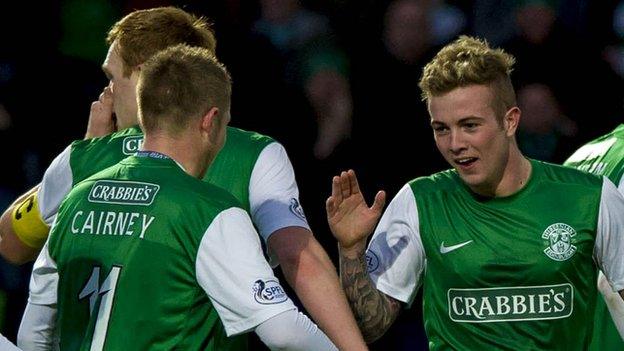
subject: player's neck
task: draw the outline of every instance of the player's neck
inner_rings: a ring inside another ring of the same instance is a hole
[[[502,197],[509,196],[516,193],[526,186],[532,171],[532,166],[529,160],[524,157],[516,145],[513,143],[510,149],[510,154],[501,178],[494,191],[494,197]]]
[[[518,192],[528,183],[532,170],[532,166],[530,161],[524,157],[514,142],[510,147],[508,156],[503,167],[498,170],[489,180],[480,184],[469,186],[472,192],[480,196],[485,198],[504,197],[512,195]]]
[[[115,120],[115,124],[117,132],[118,131],[124,130],[139,125],[138,117],[137,116],[133,116],[133,117],[126,119],[119,119],[118,116]]]
[[[194,139],[177,136],[175,138],[165,134],[158,134],[150,135],[146,134],[142,147],[144,151],[155,151],[170,157],[180,165],[186,173],[196,178],[202,178],[207,168],[205,156],[198,147],[191,142]]]

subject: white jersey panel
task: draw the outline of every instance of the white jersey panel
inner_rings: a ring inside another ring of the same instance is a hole
[[[620,193],[624,196],[624,175],[620,180],[618,187],[619,188],[617,188]]]
[[[370,276],[377,289],[386,294],[400,301],[411,304],[417,292],[426,263],[426,258],[420,235],[417,205],[411,188],[408,183],[397,194],[384,213],[376,229],[367,251],[366,256]]]
[[[18,348],[13,344],[5,337],[2,335],[0,335],[0,350],[7,351],[20,351],[22,350]]]
[[[57,293],[59,278],[59,276],[56,262],[52,258],[49,254],[48,243],[47,240],[34,264],[29,286],[29,303],[37,305],[55,305],[57,302]]]
[[[598,218],[596,238],[594,250],[594,255],[597,263],[611,285],[614,291],[619,291],[624,289],[624,197],[617,190],[614,184],[607,178],[603,177],[603,183]]]
[[[60,349],[59,340],[59,331],[57,328],[57,305],[37,305],[29,302],[25,307],[24,312],[17,337],[17,343],[18,347],[25,351],[57,351]],[[0,347],[0,350],[6,350]]]
[[[299,192],[292,165],[283,146],[275,142],[266,146],[260,154],[252,171],[249,188],[249,196],[251,215],[261,235],[266,242],[271,234],[277,230],[285,227],[294,226],[310,229],[299,201]]]
[[[60,154],[56,157],[47,169],[44,175],[38,195],[39,203],[39,210],[43,219],[46,224],[51,225],[54,221],[54,219],[61,203],[65,197],[71,190],[73,179],[70,163],[71,149],[71,144]]]
[[[263,255],[259,238],[247,213],[241,208],[230,208],[217,215],[205,233],[200,244],[196,262],[196,273],[199,284],[206,292],[216,309],[223,323],[228,336],[243,333],[251,330],[264,321],[285,311],[296,308],[279,284]]]

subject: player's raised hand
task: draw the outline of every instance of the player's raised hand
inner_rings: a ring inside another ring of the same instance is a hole
[[[332,180],[332,195],[326,200],[326,208],[328,223],[333,234],[339,242],[341,247],[345,249],[349,249],[358,244],[361,246],[365,245],[366,239],[373,231],[382,212],[385,202],[385,191],[380,191],[376,194],[374,204],[369,208],[359,188],[357,178],[353,169],[346,172],[343,171],[340,176],[334,176]]]
[[[85,139],[87,139],[104,136],[116,131],[116,123],[113,114],[113,97],[110,85],[104,88],[97,101],[93,102],[91,105],[88,124]]]

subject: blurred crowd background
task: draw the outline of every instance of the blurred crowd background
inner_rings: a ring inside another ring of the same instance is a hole
[[[20,193],[37,184],[51,161],[70,141],[84,137],[90,105],[108,83],[100,67],[106,53],[105,34],[113,23],[132,10],[172,4],[212,20],[218,39],[218,55],[231,71],[234,82],[232,125],[270,135],[285,145],[296,172],[302,202],[313,231],[335,260],[337,248],[325,222],[324,203],[330,192],[331,175],[348,168],[356,170],[368,199],[381,188],[392,197],[408,180],[447,168],[433,143],[426,109],[417,86],[423,66],[440,47],[462,34],[477,35],[515,55],[518,63],[512,76],[523,115],[518,137],[521,148],[529,157],[560,163],[583,143],[610,130],[624,119],[624,1],[610,0],[308,0],[235,0],[191,1],[52,0],[40,2],[23,1],[0,5],[0,145],[3,166],[0,175],[0,204],[3,210]],[[0,261],[0,331],[13,341],[27,296],[27,284],[31,266],[14,267]],[[420,301],[416,302],[372,349],[416,350],[427,348],[422,325]]]

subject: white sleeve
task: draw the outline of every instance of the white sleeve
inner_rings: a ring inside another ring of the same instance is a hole
[[[252,171],[249,188],[249,199],[252,218],[265,242],[273,232],[279,229],[291,226],[303,227],[309,229],[304,213],[299,203],[299,192],[292,166],[284,148],[281,144],[274,142],[265,147],[260,154]]]
[[[34,264],[29,286],[29,297],[28,301],[33,304],[40,305],[53,305],[57,303],[57,290],[59,278],[58,271],[56,263],[49,254],[48,245],[47,241]]]
[[[624,289],[624,198],[617,190],[614,184],[608,179],[603,177],[603,181],[598,218],[596,238],[594,249],[594,256],[597,263],[611,285],[614,291],[619,291]]]
[[[599,272],[598,283],[598,289],[601,293],[607,307],[614,323],[621,337],[624,341],[624,301],[618,292],[614,292],[612,288],[602,272]]]
[[[272,350],[338,350],[337,348],[321,330],[304,314],[295,310],[289,310],[271,318],[258,325],[255,331],[262,341]]]
[[[623,178],[621,178],[618,186],[618,190],[624,197],[624,176],[621,177]]]
[[[18,348],[5,337],[2,335],[0,335],[0,350],[7,351],[22,351]]]
[[[38,194],[39,208],[42,218],[46,224],[51,225],[54,221],[57,212],[62,201],[71,190],[73,179],[70,165],[71,145],[56,157],[47,169],[44,175]]]
[[[247,213],[241,208],[230,208],[217,215],[203,236],[198,252],[196,263],[196,273],[199,284],[206,292],[216,309],[223,323],[228,336],[243,333],[251,330],[264,321],[280,313],[296,308],[286,294],[263,256],[259,238]]]
[[[405,185],[394,198],[384,213],[377,227],[367,250],[366,256],[370,277],[378,290],[398,300],[411,305],[420,285],[420,279],[426,264],[426,257],[420,236],[417,206],[413,193],[409,185]]]
[[[52,306],[40,305],[34,305],[29,302],[25,309],[18,334],[17,342],[19,347],[24,351],[42,351],[57,350],[59,346],[58,334],[55,329],[57,312],[56,305]],[[0,348],[1,351],[6,349]]]

